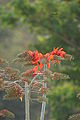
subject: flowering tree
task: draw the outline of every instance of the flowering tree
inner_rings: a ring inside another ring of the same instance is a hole
[[[18,57],[11,62],[15,63],[19,62],[26,67],[26,71],[24,72],[20,72],[19,70],[11,68],[9,65],[8,61],[7,63],[7,67],[3,66],[0,70],[0,90],[5,90],[5,94],[6,93],[3,98],[3,99],[7,100],[18,99],[18,98],[22,101],[23,96],[25,95],[25,120],[30,120],[29,109],[30,100],[34,101],[34,100],[38,101],[42,103],[41,113],[40,120],[44,120],[45,114],[46,102],[47,104],[48,100],[46,96],[48,89],[49,89],[48,84],[48,78],[53,80],[58,79],[56,80],[65,79],[69,79],[69,77],[68,75],[56,72],[53,73],[51,70],[49,70],[52,65],[55,65],[60,63],[61,61],[66,60],[70,61],[72,57],[72,56],[63,51],[63,48],[58,49],[58,48],[52,50],[54,51],[49,52],[45,54],[43,54],[36,50],[36,51],[26,51],[17,55],[17,56]],[[12,114],[12,118],[14,118],[14,115],[10,112],[6,110],[2,110],[0,113],[1,118],[2,117],[6,117],[5,112],[5,111]],[[1,65],[6,62],[2,59],[0,59],[0,61]]]

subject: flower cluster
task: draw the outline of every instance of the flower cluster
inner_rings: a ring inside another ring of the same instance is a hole
[[[26,70],[26,72],[22,73],[22,78],[24,76],[29,77],[34,76],[34,70],[32,69],[28,69],[30,70]]]
[[[37,50],[33,52],[32,51],[28,51],[26,52],[25,50],[25,55],[27,52],[30,57],[28,58],[31,58],[32,64],[35,65],[34,69],[33,69],[35,73],[39,68],[40,71],[43,67],[43,64],[46,64],[49,69],[50,67],[50,62],[49,64],[50,60],[52,64],[54,61],[54,56],[57,55],[55,56],[60,56],[62,59],[65,55],[67,53],[63,51],[63,48],[59,49],[57,48],[55,49],[54,47],[53,51],[45,54],[43,54],[37,51]],[[59,62],[59,60],[56,60],[57,65]]]
[[[19,70],[11,68],[12,67],[5,67],[4,71],[5,70],[4,72],[6,75],[8,79],[9,80],[10,80],[14,81],[19,79],[20,78],[19,75]]]
[[[67,52],[63,51],[63,48],[57,49],[59,48],[54,48],[52,51],[45,54],[43,54],[37,50],[35,51],[29,51],[31,50],[27,51],[27,49],[25,52],[18,54],[18,58],[15,59],[14,62],[19,62],[17,61],[22,62],[23,62],[23,65],[27,67],[29,65],[34,67],[30,69],[32,70],[26,71],[26,75],[28,75],[27,72],[29,73],[33,72],[36,73],[40,72],[43,67],[44,63],[48,68],[50,68],[50,64],[54,64],[53,63],[57,64],[62,60],[71,60],[72,56],[65,53]]]
[[[22,102],[22,98],[24,95],[23,91],[20,86],[16,83],[13,83],[9,85],[5,90],[6,94],[5,93],[4,99],[8,100],[6,99],[10,100],[12,99],[16,99],[19,98]]]
[[[69,75],[64,74],[56,72],[53,73],[53,78],[51,79],[56,80],[54,79],[59,80],[63,80],[71,78],[69,76]]]
[[[5,109],[4,109],[0,111],[0,119],[2,120],[4,118],[12,119],[15,118],[15,115],[11,112]]]

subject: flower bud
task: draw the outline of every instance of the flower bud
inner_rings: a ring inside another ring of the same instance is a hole
[[[11,112],[5,109],[4,109],[0,111],[0,119],[5,118],[11,119],[15,118],[15,115]]]
[[[69,75],[64,74],[56,72],[54,72],[53,77],[52,79],[55,80],[56,79],[57,80],[61,80],[70,79]]]

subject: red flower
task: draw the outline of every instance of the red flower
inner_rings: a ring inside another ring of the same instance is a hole
[[[56,63],[59,64],[59,60],[56,60]]]
[[[38,71],[38,66],[35,66],[33,69],[34,72]]]
[[[43,65],[44,64],[40,63],[40,71],[42,69]]]
[[[33,52],[32,51],[28,51],[29,54],[32,58],[33,56]]]
[[[59,51],[57,47],[55,50],[55,47],[51,53],[53,55],[55,55],[63,57],[63,56],[67,53],[63,51],[62,52],[63,48],[60,48]]]
[[[46,63],[48,68],[50,68],[50,65],[48,60],[47,63]]]
[[[28,51],[29,56],[30,54],[32,65],[36,66],[33,68],[34,73],[37,72],[37,71],[42,69],[43,68],[43,64],[46,64],[49,69],[50,67],[50,62],[49,64],[50,60],[52,64],[54,61],[54,55],[60,56],[61,57],[65,57],[63,56],[67,53],[63,51],[63,48],[57,49],[59,48],[54,48],[52,52],[44,54],[43,54],[39,52],[37,51],[39,50],[34,51],[36,52]],[[56,60],[57,65],[59,62],[59,60]]]

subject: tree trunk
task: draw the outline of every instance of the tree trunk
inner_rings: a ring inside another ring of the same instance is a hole
[[[45,114],[46,102],[43,101],[42,104],[41,113],[40,120],[44,120]],[[47,88],[47,85],[45,81],[43,84],[43,87]],[[43,96],[44,97],[46,98],[46,93],[44,93]],[[46,65],[44,65],[44,71],[46,69]]]
[[[30,120],[29,109],[29,89],[28,84],[29,83],[25,82],[25,120]]]

